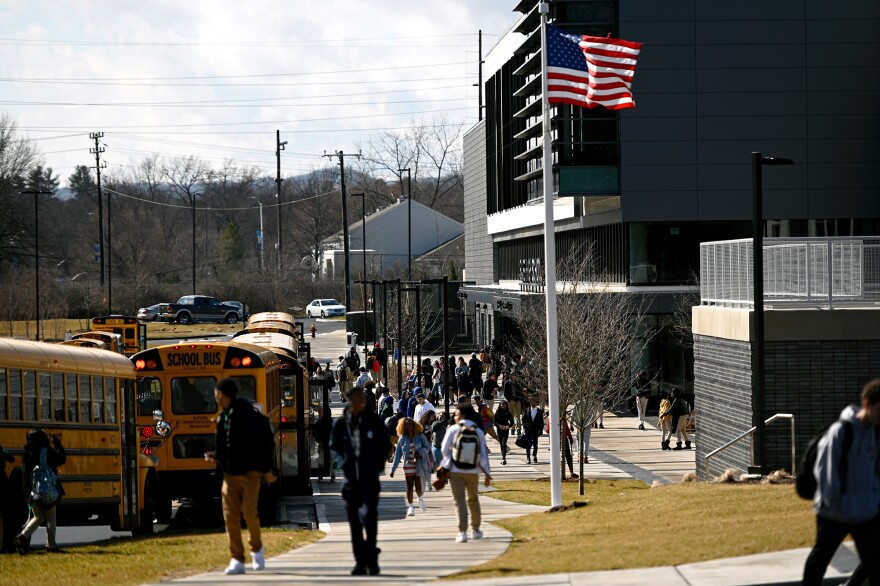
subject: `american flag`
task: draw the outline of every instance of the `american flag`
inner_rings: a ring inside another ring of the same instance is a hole
[[[632,77],[642,44],[625,40],[570,34],[557,27],[548,24],[546,33],[547,39],[547,63],[548,103],[565,103],[590,108],[601,106],[612,110],[636,107],[631,92]]]

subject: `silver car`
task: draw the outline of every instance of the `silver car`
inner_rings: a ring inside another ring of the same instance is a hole
[[[139,309],[137,313],[137,319],[140,321],[158,321],[157,317],[160,304],[155,304],[150,306]]]

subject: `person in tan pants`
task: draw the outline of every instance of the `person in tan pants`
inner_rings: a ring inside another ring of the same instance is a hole
[[[265,562],[258,512],[258,499],[262,480],[272,483],[276,481],[272,468],[274,441],[269,423],[263,415],[256,410],[251,402],[243,398],[237,397],[238,385],[234,379],[226,378],[219,381],[215,389],[215,400],[223,408],[218,419],[216,437],[216,452],[205,452],[205,458],[220,465],[223,469],[222,504],[231,559],[225,574],[244,574],[245,555],[240,523],[243,516],[246,523],[248,534],[248,542],[254,570],[264,570]]]
[[[467,541],[468,516],[470,512],[470,524],[473,529],[472,538],[476,540],[484,537],[481,528],[481,511],[478,496],[479,473],[485,473],[485,486],[490,486],[491,480],[485,436],[472,420],[477,415],[469,405],[460,405],[454,415],[455,424],[448,427],[441,450],[442,457],[440,468],[447,471],[458,522],[458,534],[455,542],[462,543]],[[466,429],[472,439],[471,430],[476,434],[476,445],[460,442],[461,448],[456,450],[457,437]]]

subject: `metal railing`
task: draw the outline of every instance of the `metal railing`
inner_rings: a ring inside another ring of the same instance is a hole
[[[808,306],[832,308],[836,305],[872,305],[880,302],[880,237],[843,238],[769,238],[764,240],[763,255],[764,304],[771,306]],[[701,243],[700,248],[701,299],[703,304],[739,307],[751,307],[753,303],[753,243],[751,239]]]
[[[795,418],[793,414],[777,414],[765,420],[765,425],[768,425],[778,420],[785,419],[790,420],[791,436],[791,475],[796,477],[795,430]],[[712,451],[705,456],[705,474],[707,481],[710,477],[709,472],[709,467],[710,459],[728,448],[754,433],[757,428],[753,426],[748,430],[727,443]],[[754,444],[752,444],[751,450],[750,465],[754,464]]]

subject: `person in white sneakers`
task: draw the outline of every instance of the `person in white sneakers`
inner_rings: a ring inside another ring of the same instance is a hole
[[[414,516],[413,496],[414,491],[418,497],[418,502],[421,512],[426,512],[427,508],[423,498],[424,485],[418,471],[418,460],[428,460],[430,445],[425,436],[421,425],[411,418],[403,418],[398,424],[397,430],[399,438],[396,448],[391,471],[389,476],[392,478],[402,460],[406,482],[407,502],[407,516]]]
[[[215,440],[216,450],[204,453],[206,460],[219,464],[223,471],[222,504],[231,558],[226,574],[245,574],[244,546],[242,542],[241,521],[243,516],[247,526],[249,547],[254,571],[266,568],[257,507],[261,481],[273,483],[277,480],[272,471],[274,440],[268,419],[254,408],[253,402],[238,396],[238,384],[233,378],[224,378],[217,383],[215,390],[215,400],[222,408],[218,421]]]
[[[448,478],[452,493],[458,521],[458,534],[455,541],[460,543],[467,542],[468,513],[470,513],[473,540],[481,539],[483,535],[481,529],[481,512],[478,496],[479,473],[485,474],[484,484],[489,487],[491,479],[488,454],[484,432],[472,421],[477,415],[471,406],[459,404],[454,416],[455,424],[448,427],[441,450],[442,459],[438,471],[438,478]]]

